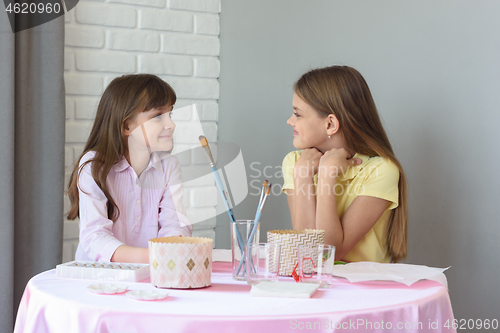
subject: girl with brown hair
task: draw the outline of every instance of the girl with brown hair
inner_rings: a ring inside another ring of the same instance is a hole
[[[293,145],[299,151],[293,151],[284,158],[283,165],[284,182],[283,190],[287,195],[293,229],[325,229],[325,243],[336,246],[335,260],[356,261],[398,262],[407,256],[407,199],[405,174],[401,165],[395,156],[381,122],[371,94],[367,84],[359,72],[348,66],[334,66],[313,70],[303,75],[294,85],[293,114],[286,122],[294,129]]]
[[[148,240],[152,238],[171,236],[191,236],[192,226],[185,215],[183,204],[183,193],[181,169],[178,160],[170,154],[173,145],[172,136],[176,126],[171,119],[172,109],[176,99],[175,91],[165,82],[154,75],[142,74],[121,76],[113,80],[106,89],[99,103],[93,127],[82,154],[78,159],[69,183],[68,193],[71,203],[68,219],[80,218],[80,236],[76,256],[77,260],[128,262],[149,262]]]

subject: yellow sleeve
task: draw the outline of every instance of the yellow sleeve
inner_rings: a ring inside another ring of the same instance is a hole
[[[358,190],[358,195],[370,196],[380,198],[391,202],[387,210],[395,209],[398,205],[399,189],[399,169],[395,164],[388,160],[380,157],[381,162],[371,166],[367,166],[365,169],[366,177],[361,188]]]
[[[282,186],[282,191],[286,193],[285,190],[288,189],[294,189],[294,178],[293,180],[294,167],[297,160],[300,155],[298,151],[293,151],[289,153],[288,153],[283,160],[282,166],[282,170],[284,181],[283,188]]]

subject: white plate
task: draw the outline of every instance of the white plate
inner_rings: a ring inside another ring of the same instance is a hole
[[[104,283],[106,284],[101,284],[89,285],[88,287],[89,291],[90,291],[97,294],[104,294],[109,295],[118,294],[126,292],[128,289],[127,285],[118,284]]]
[[[168,291],[152,290],[134,290],[133,291],[129,291],[126,295],[131,298],[138,300],[144,300],[149,301],[160,300],[164,299],[168,296],[169,292]]]

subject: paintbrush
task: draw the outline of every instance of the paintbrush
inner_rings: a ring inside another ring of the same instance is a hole
[[[209,159],[209,163],[211,167],[215,180],[225,206],[231,222],[236,222],[234,215],[229,203],[229,199],[226,193],[218,172],[216,168],[214,160],[207,140],[205,136],[199,136],[199,141],[201,145],[204,149]],[[235,227],[236,233],[238,239],[238,243],[240,248],[240,251],[243,256],[244,250],[244,243],[242,239],[241,235],[237,227]]]
[[[205,136],[199,136],[199,140],[201,145],[205,150],[209,158],[209,163],[211,167],[217,186],[221,194],[221,196],[225,205],[231,221],[234,222],[236,221],[233,213],[229,203],[228,197],[216,168],[214,160],[207,140]]]
[[[254,221],[254,224],[252,230],[248,239],[247,245],[251,244],[253,241],[253,239],[257,230],[263,208],[264,207],[268,197],[269,196],[272,184],[270,182],[268,187],[267,188],[268,181],[266,180],[265,180],[262,191]],[[241,271],[242,262],[240,262],[240,263],[237,270],[237,274],[239,274],[240,269]]]

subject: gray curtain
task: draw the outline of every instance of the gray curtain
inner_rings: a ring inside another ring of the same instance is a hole
[[[45,24],[13,34],[6,12],[2,9],[0,14],[0,209],[0,332],[12,332],[17,308],[25,287],[30,278],[43,271],[54,268],[61,261],[62,253],[64,168],[65,101],[64,96],[64,20],[62,16]]]

